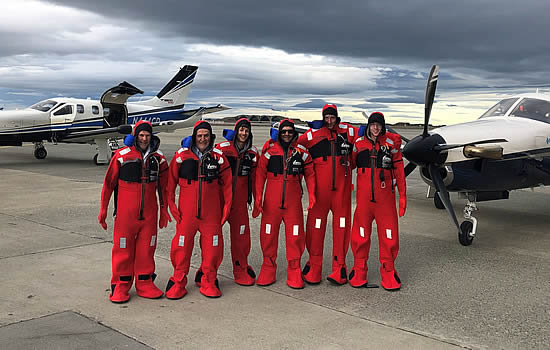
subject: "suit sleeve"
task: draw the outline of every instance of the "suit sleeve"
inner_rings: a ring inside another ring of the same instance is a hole
[[[167,173],[167,180],[166,193],[167,203],[172,206],[176,206],[175,198],[175,194],[179,179],[179,168],[181,163],[181,159],[177,152],[172,159],[169,166]]]
[[[310,154],[307,151],[303,153],[305,158],[304,161],[304,170],[305,180],[308,191],[308,195],[310,198],[311,203],[311,198],[315,198],[316,184],[315,173],[314,169],[313,160]]]
[[[268,159],[265,154],[268,153],[267,147],[269,140],[264,146],[264,150],[259,158],[258,164],[256,169],[255,190],[256,197],[255,198],[255,204],[257,201],[262,207],[263,192],[266,179],[267,175],[267,169]]]
[[[167,209],[168,207],[168,192],[167,188],[169,175],[169,168],[168,163],[165,157],[162,155],[160,158],[160,167],[159,171],[160,181],[160,187],[159,192],[162,193],[162,200],[161,207]]]
[[[108,207],[111,196],[114,190],[118,183],[119,174],[120,168],[120,163],[118,160],[119,156],[118,152],[112,157],[107,170],[105,177],[101,195],[101,209],[106,211]]]
[[[253,153],[254,155],[252,161],[252,167],[250,176],[252,192],[254,200],[256,197],[256,185],[255,187],[256,179],[256,175],[258,164],[259,159],[259,155],[257,150],[254,146]]]
[[[312,135],[312,129],[309,129],[307,132],[300,135],[297,141],[298,143],[299,144],[307,148],[308,150],[311,146],[311,142],[309,138],[308,137],[308,132],[310,136],[311,139]]]
[[[404,169],[404,164],[402,155],[401,150],[402,139],[399,135],[393,134],[392,138],[394,142],[394,147],[391,152],[392,152],[392,156],[394,167],[394,172],[396,180],[396,184],[399,192],[400,198],[406,197],[406,183]]]
[[[223,213],[229,213],[231,208],[232,200],[232,174],[230,165],[228,159],[222,153],[219,156],[218,162],[220,166],[220,172],[219,176],[220,176],[223,195],[223,203],[224,201]]]

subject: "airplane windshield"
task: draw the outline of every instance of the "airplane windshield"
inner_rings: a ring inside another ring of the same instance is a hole
[[[480,118],[480,119],[484,118],[500,116],[504,116],[505,114],[510,108],[517,100],[517,98],[508,98],[510,99],[506,99],[502,100],[485,112]]]
[[[30,106],[30,108],[38,110],[42,112],[47,112],[52,109],[56,104],[57,106],[57,102],[52,100],[45,100]]]
[[[545,100],[530,98],[525,98],[515,107],[511,114],[512,116],[526,118],[541,121],[546,123],[550,123],[550,102]]]

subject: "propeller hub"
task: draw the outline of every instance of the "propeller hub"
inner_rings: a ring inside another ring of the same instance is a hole
[[[444,164],[447,158],[447,152],[445,152],[434,150],[434,146],[440,144],[444,144],[446,143],[442,136],[438,134],[433,134],[427,136],[419,135],[406,144],[402,152],[404,157],[411,162],[419,166],[424,167],[429,164],[440,165]]]

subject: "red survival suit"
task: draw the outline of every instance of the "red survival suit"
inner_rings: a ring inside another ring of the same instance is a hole
[[[126,142],[129,146],[117,150],[111,160],[106,174],[101,197],[101,209],[98,219],[103,228],[107,228],[105,221],[108,205],[113,191],[115,191],[115,209],[116,215],[114,223],[112,258],[112,271],[110,300],[118,304],[129,300],[129,292],[135,276],[137,294],[142,297],[151,298],[160,298],[164,293],[152,283],[156,277],[154,256],[157,240],[157,221],[158,209],[156,192],[158,191],[161,204],[160,227],[165,228],[170,219],[167,209],[165,192],[168,179],[168,165],[166,159],[158,149],[160,142],[158,137],[152,136],[149,151],[144,154],[136,146],[133,137],[127,137]],[[135,138],[143,130],[148,131],[152,134],[152,128],[150,122],[140,121],[135,125],[133,134]]]
[[[221,227],[223,223],[228,217],[231,206],[231,191],[232,177],[228,160],[219,149],[212,149],[215,137],[212,133],[211,125],[205,121],[198,121],[194,127],[193,135],[182,142],[182,147],[177,151],[170,164],[168,187],[168,201],[172,215],[177,221],[177,230],[171,245],[171,259],[174,270],[173,276],[169,279],[166,289],[166,297],[170,299],[180,299],[187,293],[186,287],[190,265],[190,261],[194,245],[194,239],[197,229],[201,234],[200,242],[202,253],[200,292],[204,295],[210,297],[220,297],[221,293],[217,281],[217,270],[223,258],[223,239]],[[200,160],[192,150],[195,146],[194,142],[197,132],[201,128],[209,129],[211,137],[210,146]],[[179,206],[175,205],[175,192],[179,184]],[[220,201],[220,191],[223,191],[224,202],[223,211]]]
[[[400,289],[401,284],[398,274],[395,270],[394,264],[399,248],[398,221],[395,202],[395,187],[397,186],[400,198],[399,203],[399,216],[404,215],[406,204],[406,186],[402,155],[400,150],[401,144],[401,137],[397,134],[386,132],[383,115],[375,111],[369,118],[369,124],[374,121],[379,122],[383,127],[375,142],[367,135],[358,138],[354,145],[353,160],[357,167],[357,205],[354,216],[351,238],[351,245],[354,258],[354,266],[349,276],[349,283],[354,287],[363,287],[367,285],[367,262],[371,243],[370,238],[373,220],[376,220],[378,234],[381,283],[384,288],[390,290]]]
[[[260,235],[260,242],[263,255],[263,263],[256,284],[263,286],[270,285],[276,281],[276,277],[279,227],[282,219],[285,225],[287,269],[287,285],[293,288],[304,288],[304,283],[301,276],[300,261],[305,245],[305,237],[303,225],[303,212],[301,200],[302,193],[301,182],[302,177],[305,176],[309,196],[310,208],[315,202],[315,175],[311,157],[307,149],[296,142],[298,134],[294,131],[294,137],[285,151],[280,134],[276,137],[277,141],[269,140],[265,143],[258,165],[256,179],[256,196],[253,217],[257,217],[262,211]],[[279,132],[286,126],[290,126],[294,129],[294,123],[286,118],[280,123]],[[262,205],[262,196],[266,179],[265,198]]]
[[[309,259],[303,270],[303,275],[306,282],[315,284],[320,282],[322,270],[323,250],[328,212],[332,211],[333,219],[332,232],[333,230],[332,272],[326,279],[337,284],[343,284],[347,282],[346,256],[349,246],[351,223],[351,203],[352,181],[351,153],[354,142],[357,136],[357,128],[347,124],[338,122],[332,130],[323,125],[319,130],[310,129],[298,138],[298,143],[306,147],[312,156],[314,165],[316,182],[316,204],[308,213],[306,228],[306,246],[309,253]],[[332,105],[335,111],[336,106]],[[320,121],[314,123],[324,123]]]
[[[248,204],[252,204],[253,193],[255,190],[255,182],[256,170],[258,159],[258,152],[255,146],[252,145],[252,135],[251,131],[243,149],[238,150],[233,139],[237,138],[239,127],[244,126],[251,130],[250,120],[242,118],[237,121],[233,130],[224,130],[224,136],[229,140],[216,145],[216,149],[220,150],[228,160],[232,171],[232,191],[233,195],[231,211],[228,220],[230,227],[231,251],[233,266],[234,281],[238,284],[243,285],[253,285],[256,277],[254,270],[248,264],[248,257],[251,247],[249,218],[248,213]]]

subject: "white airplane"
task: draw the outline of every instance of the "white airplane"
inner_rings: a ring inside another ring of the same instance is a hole
[[[478,120],[438,128],[428,131],[428,125],[438,77],[439,67],[433,66],[428,81],[425,102],[425,117],[423,133],[407,142],[403,149],[403,154],[410,162],[405,169],[407,176],[419,165],[421,178],[429,185],[428,197],[433,196],[436,207],[441,209],[446,208],[458,231],[459,242],[466,246],[471,244],[476,234],[477,221],[471,213],[477,209],[476,202],[491,200],[507,199],[511,190],[537,187],[550,184],[550,96],[541,93],[524,94],[503,99],[484,113]],[[465,220],[459,225],[449,198],[449,191],[458,192],[460,198],[468,199],[463,212]]]
[[[191,127],[202,115],[229,109],[230,108],[220,104],[210,107],[203,107],[191,110],[185,110],[184,105],[198,70],[197,66],[185,65],[155,97],[145,101],[127,102],[128,97],[144,92],[125,81],[105,92],[99,100],[64,98],[53,98],[39,102],[22,110],[0,112],[0,146],[21,146],[23,142],[32,142],[35,146],[34,154],[37,159],[44,159],[48,155],[43,142],[64,143],[96,144],[98,152],[94,157],[94,164],[107,164],[110,160],[112,151],[118,147],[117,140],[130,133],[134,124],[141,120],[147,120],[152,123],[154,132],[171,132],[180,128]]]

